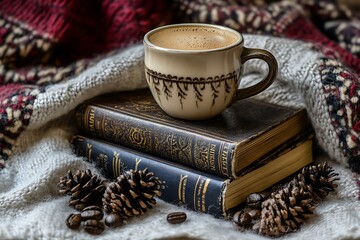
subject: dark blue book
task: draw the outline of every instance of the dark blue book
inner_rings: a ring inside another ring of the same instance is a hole
[[[83,156],[89,161],[95,163],[105,176],[110,179],[115,179],[124,171],[131,169],[143,169],[147,168],[155,174],[164,184],[161,197],[164,201],[179,205],[184,205],[188,208],[197,211],[211,214],[219,218],[226,218],[228,211],[243,202],[249,194],[261,191],[269,187],[297,171],[312,162],[312,136],[305,136],[300,138],[296,138],[288,144],[283,145],[262,158],[259,159],[241,172],[237,178],[233,179],[220,177],[183,165],[141,152],[103,141],[103,140],[77,135],[73,137],[71,142],[75,153],[79,156]]]

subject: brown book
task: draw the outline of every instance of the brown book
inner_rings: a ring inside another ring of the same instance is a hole
[[[165,160],[145,153],[110,143],[102,140],[81,135],[75,135],[72,140],[72,145],[75,153],[79,156],[83,156],[89,161],[95,163],[105,176],[110,179],[115,179],[124,171],[132,169],[143,169],[147,168],[155,174],[164,184],[160,198],[167,202],[181,205],[193,210],[211,214],[217,217],[226,217],[229,211],[244,201],[249,194],[262,191],[268,188],[299,170],[312,162],[312,135],[298,136],[282,145],[242,170],[239,177],[235,179],[225,178],[213,175],[170,161]]]
[[[241,170],[272,150],[301,133],[311,128],[305,110],[283,107],[251,99],[246,99],[236,102],[219,115],[209,120],[197,121],[186,121],[173,118],[164,113],[156,103],[148,89],[135,91],[109,94],[97,97],[80,105],[76,111],[77,124],[81,132],[104,140],[169,160],[196,168],[202,171],[220,176],[233,178],[237,177]]]

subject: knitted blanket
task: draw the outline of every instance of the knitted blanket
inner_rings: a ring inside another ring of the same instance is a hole
[[[140,42],[145,33],[156,26],[172,22],[203,22],[227,25],[244,33],[245,46],[263,48],[272,52],[279,61],[279,75],[271,87],[255,98],[287,106],[302,106],[306,108],[315,130],[316,142],[325,152],[314,160],[320,162],[327,161],[341,175],[337,191],[327,197],[316,209],[314,217],[308,220],[298,232],[285,235],[285,239],[347,239],[360,239],[359,194],[360,151],[359,84],[360,26],[358,14],[330,0],[309,0],[251,3],[245,0],[209,1],[205,0],[189,1],[82,1],[37,1],[3,0],[0,4],[0,169],[0,239],[92,239],[90,235],[81,230],[69,230],[65,224],[65,218],[74,210],[67,205],[68,198],[60,195],[57,188],[58,179],[69,170],[89,168],[96,172],[95,168],[73,154],[69,142],[70,137],[77,132],[73,112],[76,106],[88,99],[109,92],[130,90],[147,87],[143,70],[143,48]],[[239,232],[229,221],[179,208],[158,199],[158,204],[146,214],[129,220],[126,225],[117,229],[108,229],[97,238],[102,239],[267,239],[250,232]],[[245,64],[243,85],[247,85],[266,74],[267,68],[260,60]],[[169,225],[166,221],[166,216],[170,211],[186,211],[189,220],[179,225]]]

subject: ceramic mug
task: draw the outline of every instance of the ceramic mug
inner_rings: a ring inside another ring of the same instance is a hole
[[[189,120],[199,120],[211,118],[220,113],[234,101],[250,97],[261,92],[270,86],[276,77],[278,68],[276,58],[267,50],[244,47],[244,39],[240,33],[230,28],[215,25],[191,23],[192,24],[176,24],[163,26],[150,31],[144,36],[145,64],[145,73],[147,82],[153,96],[160,107],[169,115],[177,118]],[[262,80],[249,87],[239,88],[243,65],[248,59],[262,59],[267,63],[269,68],[267,76]]]

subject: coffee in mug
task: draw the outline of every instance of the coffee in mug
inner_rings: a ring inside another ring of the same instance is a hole
[[[217,25],[192,23],[190,24],[177,24],[160,27],[150,31],[144,36],[145,58],[145,73],[147,82],[153,96],[160,107],[169,115],[178,118],[189,120],[200,120],[214,117],[226,108],[234,101],[250,97],[263,91],[275,80],[278,68],[276,60],[272,54],[264,49],[245,48],[242,35],[233,29]],[[240,82],[243,65],[248,59],[262,59],[269,65],[269,72],[264,79],[249,87],[238,89]]]

